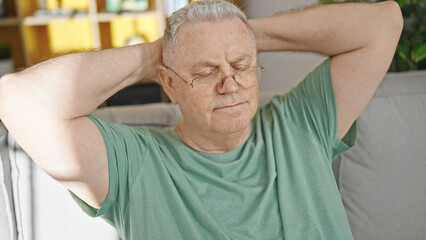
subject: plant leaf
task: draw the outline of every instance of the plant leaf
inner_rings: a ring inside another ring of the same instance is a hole
[[[425,36],[424,36],[419,32],[418,31],[412,36],[411,37],[410,41],[413,46],[417,46],[424,43],[425,42],[424,40]]]
[[[417,63],[424,59],[426,59],[426,43],[424,43],[414,49],[412,52],[412,60]]]
[[[418,0],[416,1],[418,5],[422,5],[421,4],[426,2],[426,0]]]
[[[406,61],[408,59],[409,53],[409,48],[407,44],[401,43],[399,44],[398,44],[396,52],[397,52],[398,56],[400,56],[402,60]]]
[[[400,6],[404,6],[406,4],[406,0],[397,0],[397,1]]]

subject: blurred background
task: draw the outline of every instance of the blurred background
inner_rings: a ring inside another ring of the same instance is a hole
[[[0,0],[0,75],[30,66],[55,56],[73,52],[104,49],[154,41],[160,37],[164,30],[166,18],[174,11],[188,4],[191,0]],[[398,0],[403,12],[405,22],[404,31],[390,70],[394,72],[426,69],[426,0]],[[305,76],[324,60],[325,56],[309,53],[303,53],[282,52],[280,53],[259,53],[259,58],[266,70],[260,84],[260,90],[280,92],[287,91],[298,84]],[[273,15],[278,13],[296,10],[322,2],[327,3],[332,1],[326,0],[269,0],[265,1],[253,0],[239,0],[234,2],[244,10],[250,18],[264,17]],[[138,104],[168,100],[157,84],[149,83],[129,87],[119,92],[108,100],[103,106]]]

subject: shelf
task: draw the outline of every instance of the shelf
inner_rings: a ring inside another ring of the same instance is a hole
[[[3,0],[6,4],[6,11],[8,15],[4,18],[0,18],[0,41],[12,46],[12,56],[16,67],[30,66],[52,57],[68,53],[93,49],[103,49],[123,46],[122,39],[127,38],[131,35],[139,34],[151,41],[156,40],[164,30],[166,20],[163,7],[163,0],[148,0],[149,6],[148,11],[110,13],[106,11],[106,0],[87,0],[88,4],[87,9],[83,11],[68,11],[51,8],[41,11],[38,0]]]
[[[147,12],[129,13],[120,13],[122,14],[114,13],[99,13],[97,14],[98,22],[111,22],[114,18],[119,17],[127,18],[132,19],[138,19],[142,17],[147,17],[160,18],[162,14],[157,11],[145,11]]]
[[[18,26],[19,24],[19,19],[15,17],[8,17],[6,18],[0,18],[0,26]]]
[[[164,0],[148,0],[148,9],[143,12],[147,11],[149,12],[152,11],[163,11],[163,8],[162,8]],[[99,13],[110,13],[105,9],[107,9],[106,2],[105,0],[96,0],[96,12]],[[134,12],[137,13],[144,13],[140,11],[138,12]],[[127,13],[126,11],[125,13]]]
[[[23,25],[26,26],[42,26],[47,25],[52,22],[55,21],[60,21],[76,19],[77,20],[90,20],[89,16],[87,15],[77,15],[73,17],[62,16],[64,17],[59,16],[55,16],[49,17],[51,16],[41,17],[25,17],[23,20]]]

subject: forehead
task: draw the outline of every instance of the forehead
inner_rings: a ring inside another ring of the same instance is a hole
[[[176,65],[180,67],[188,68],[199,62],[217,62],[220,66],[224,61],[231,62],[248,56],[255,59],[256,52],[253,38],[245,24],[237,18],[212,21],[214,22],[207,21],[195,23],[186,23],[180,26],[177,33],[177,44],[176,49],[177,53]]]

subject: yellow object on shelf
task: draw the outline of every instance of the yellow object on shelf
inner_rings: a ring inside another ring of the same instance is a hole
[[[111,42],[113,47],[120,47],[124,45],[126,40],[135,34],[134,25],[134,20],[129,18],[117,17],[112,20],[110,24],[111,30]]]
[[[141,18],[136,20],[137,27],[136,31],[140,34],[145,37],[148,42],[152,42],[158,39],[159,38],[158,27],[158,18],[146,17],[145,18]]]
[[[61,0],[62,4],[62,7],[67,9],[78,10],[87,10],[89,6],[89,0]]]
[[[52,53],[66,53],[75,51],[86,50],[90,50],[94,49],[93,33],[92,32],[91,23],[89,20],[85,20],[69,19],[71,20],[56,21],[49,23],[47,29],[48,31],[49,47]]]
[[[51,11],[52,10],[58,9],[59,7],[68,9],[73,10],[87,10],[89,6],[89,0],[48,0],[46,1],[47,5],[47,9]]]
[[[133,36],[138,35],[144,38],[145,42],[153,42],[159,38],[158,27],[158,19],[151,17],[143,17],[138,19],[134,19],[123,17],[117,17],[111,21],[111,41],[113,47],[119,47],[124,46],[127,40]]]
[[[47,8],[49,10],[53,10],[59,8],[59,0],[46,0]]]

